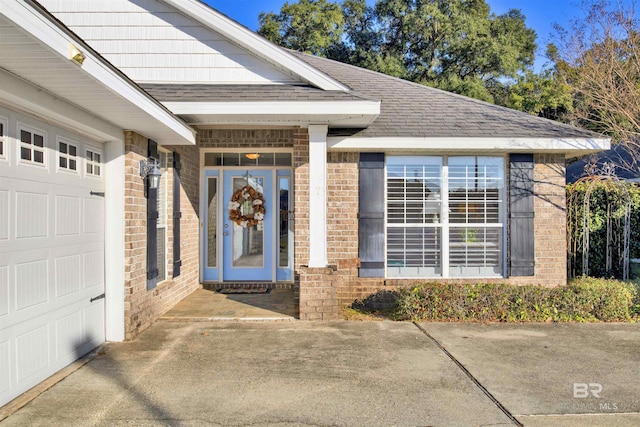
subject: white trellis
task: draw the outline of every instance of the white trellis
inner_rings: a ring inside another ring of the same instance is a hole
[[[568,210],[568,235],[567,233],[569,255],[568,270],[569,277],[580,275],[589,276],[590,268],[591,199],[594,190],[604,184],[607,198],[606,215],[606,229],[605,270],[609,275],[613,270],[614,253],[617,252],[621,263],[623,280],[629,280],[629,264],[631,225],[631,196],[625,183],[617,177],[613,165],[606,164],[599,169],[594,165],[590,164],[585,166],[586,176],[577,181],[570,189],[567,202]],[[581,269],[577,271],[577,256],[581,256]],[[579,184],[585,184],[584,196],[576,189],[583,186]],[[618,214],[623,209],[622,215]]]

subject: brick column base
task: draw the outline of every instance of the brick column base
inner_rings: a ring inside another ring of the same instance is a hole
[[[336,269],[331,267],[323,268],[315,268],[301,267],[299,273],[299,308],[301,320],[336,320],[340,318],[340,307],[337,289],[339,281]]]

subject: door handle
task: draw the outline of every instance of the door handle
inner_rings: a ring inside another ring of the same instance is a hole
[[[228,236],[229,234],[229,233],[225,231],[223,234],[224,236]]]

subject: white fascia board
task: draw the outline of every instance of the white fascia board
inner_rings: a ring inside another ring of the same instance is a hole
[[[164,108],[158,102],[122,76],[99,56],[94,54],[92,49],[82,40],[72,37],[57,24],[22,0],[8,0],[3,2],[2,14],[10,20],[64,58],[68,58],[71,43],[83,52],[86,58],[80,67],[83,71],[121,97],[124,101],[134,105],[171,130],[190,144],[195,145],[195,138],[196,132]]]
[[[192,114],[207,115],[232,115],[249,116],[272,115],[361,115],[380,115],[380,101],[340,101],[330,102],[326,101],[276,102],[257,102],[165,102],[164,105],[175,114],[186,115]]]
[[[175,8],[195,20],[228,38],[233,42],[253,53],[260,58],[289,70],[310,83],[322,89],[347,92],[349,88],[295,57],[273,43],[243,26],[221,14],[207,5],[197,0],[161,0],[165,3]]]
[[[587,153],[602,151],[610,148],[610,139],[606,138],[599,139],[595,138],[479,138],[466,137],[462,138],[397,138],[381,137],[377,138],[339,137],[329,137],[328,142],[328,150],[346,150],[357,151],[370,150],[393,151],[439,151],[443,152],[460,151],[492,151],[515,152],[566,152],[572,155],[576,152]]]
[[[82,109],[65,101],[58,97],[30,84],[23,80],[3,70],[0,70],[0,103],[4,103],[9,108],[17,108],[25,112],[36,116],[44,121],[53,122],[100,141],[120,140],[124,137],[122,129],[97,117]]]

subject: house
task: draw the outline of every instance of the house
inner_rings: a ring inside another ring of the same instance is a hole
[[[202,285],[249,282],[296,289],[301,320],[337,319],[340,306],[381,289],[428,279],[563,285],[566,281],[565,158],[609,148],[609,140],[597,134],[343,64],[281,49],[197,0],[39,0],[5,0],[0,15],[0,372],[0,405],[7,402],[103,342],[133,339],[169,308]]]
[[[637,164],[636,156],[633,152],[635,147],[623,144],[617,144],[612,146],[609,150],[592,154],[578,159],[574,159],[568,163],[566,173],[566,179],[567,183],[574,183],[584,177],[595,174],[611,173],[624,182],[635,183],[640,182],[640,165]]]

